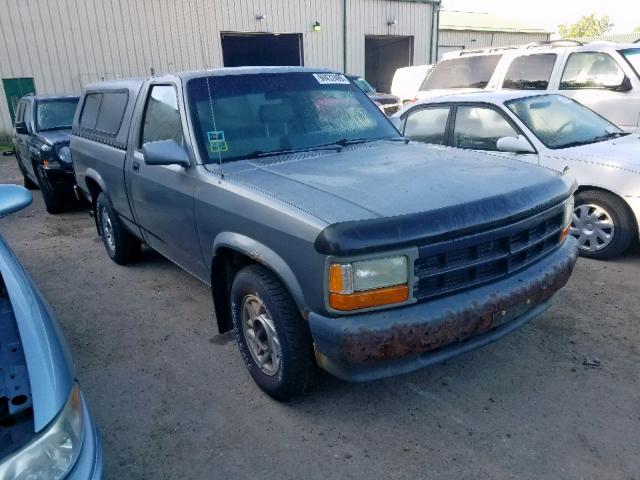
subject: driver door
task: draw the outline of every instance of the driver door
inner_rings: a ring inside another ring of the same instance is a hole
[[[204,266],[197,233],[194,205],[194,164],[186,168],[179,165],[147,165],[141,148],[145,143],[163,140],[173,140],[184,146],[184,121],[176,86],[172,84],[154,84],[148,89],[144,111],[137,135],[133,135],[132,155],[126,166],[129,190],[134,214],[147,243],[153,248],[198,278],[208,280],[208,270]]]

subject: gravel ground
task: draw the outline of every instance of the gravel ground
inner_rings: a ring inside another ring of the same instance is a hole
[[[363,478],[406,479],[536,478],[553,479],[640,479],[640,299],[640,250],[611,263],[580,259],[570,282],[547,313],[501,341],[448,362],[407,375],[366,384],[348,384],[324,374],[313,393],[290,404],[280,404],[263,395],[251,381],[231,336],[217,335],[209,289],[154,252],[145,249],[141,262],[123,268],[108,260],[91,219],[83,209],[54,216],[46,214],[41,195],[36,190],[32,206],[0,222],[0,233],[6,238],[57,314],[73,353],[77,374],[103,436],[108,479],[245,479],[359,479]],[[13,157],[0,157],[0,183],[21,183]]]

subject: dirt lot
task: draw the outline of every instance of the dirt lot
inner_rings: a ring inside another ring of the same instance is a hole
[[[34,204],[16,215],[0,220],[0,229],[55,311],[68,339],[77,368],[77,374],[103,436],[109,479],[277,478],[282,479],[400,479],[441,478],[640,479],[640,287],[640,254],[638,250],[615,262],[605,263],[581,259],[568,286],[556,298],[555,305],[542,317],[495,344],[443,364],[408,375],[367,384],[347,384],[325,374],[312,394],[291,404],[278,404],[261,393],[250,379],[231,337],[217,335],[209,289],[158,255],[146,249],[142,262],[123,268],[108,260],[88,213],[80,210],[55,216],[47,215],[39,192],[34,192]],[[0,157],[0,183],[21,183],[13,157]]]

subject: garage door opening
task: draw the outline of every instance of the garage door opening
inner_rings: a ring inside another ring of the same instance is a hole
[[[221,39],[224,67],[253,66],[303,66],[303,53],[302,34],[245,33],[232,33],[226,32],[221,34]]]
[[[365,77],[374,87],[377,91],[386,93],[390,92],[393,75],[398,68],[409,66],[413,64],[413,36],[365,36]]]

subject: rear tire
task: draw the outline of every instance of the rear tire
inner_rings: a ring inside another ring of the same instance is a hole
[[[141,248],[141,242],[124,228],[117,214],[113,208],[109,198],[105,193],[101,192],[98,196],[96,203],[96,208],[95,213],[101,236],[108,255],[114,262],[120,265],[125,265],[135,260],[140,256]]]
[[[587,190],[575,194],[575,207],[570,232],[578,241],[580,255],[589,258],[605,260],[619,256],[627,250],[638,233],[636,223],[624,201],[612,194],[597,190]]]
[[[230,293],[231,312],[236,340],[246,366],[257,385],[267,394],[279,401],[287,401],[310,390],[315,382],[317,372],[311,335],[308,326],[286,288],[274,274],[260,265],[251,265],[240,270],[235,276]]]

